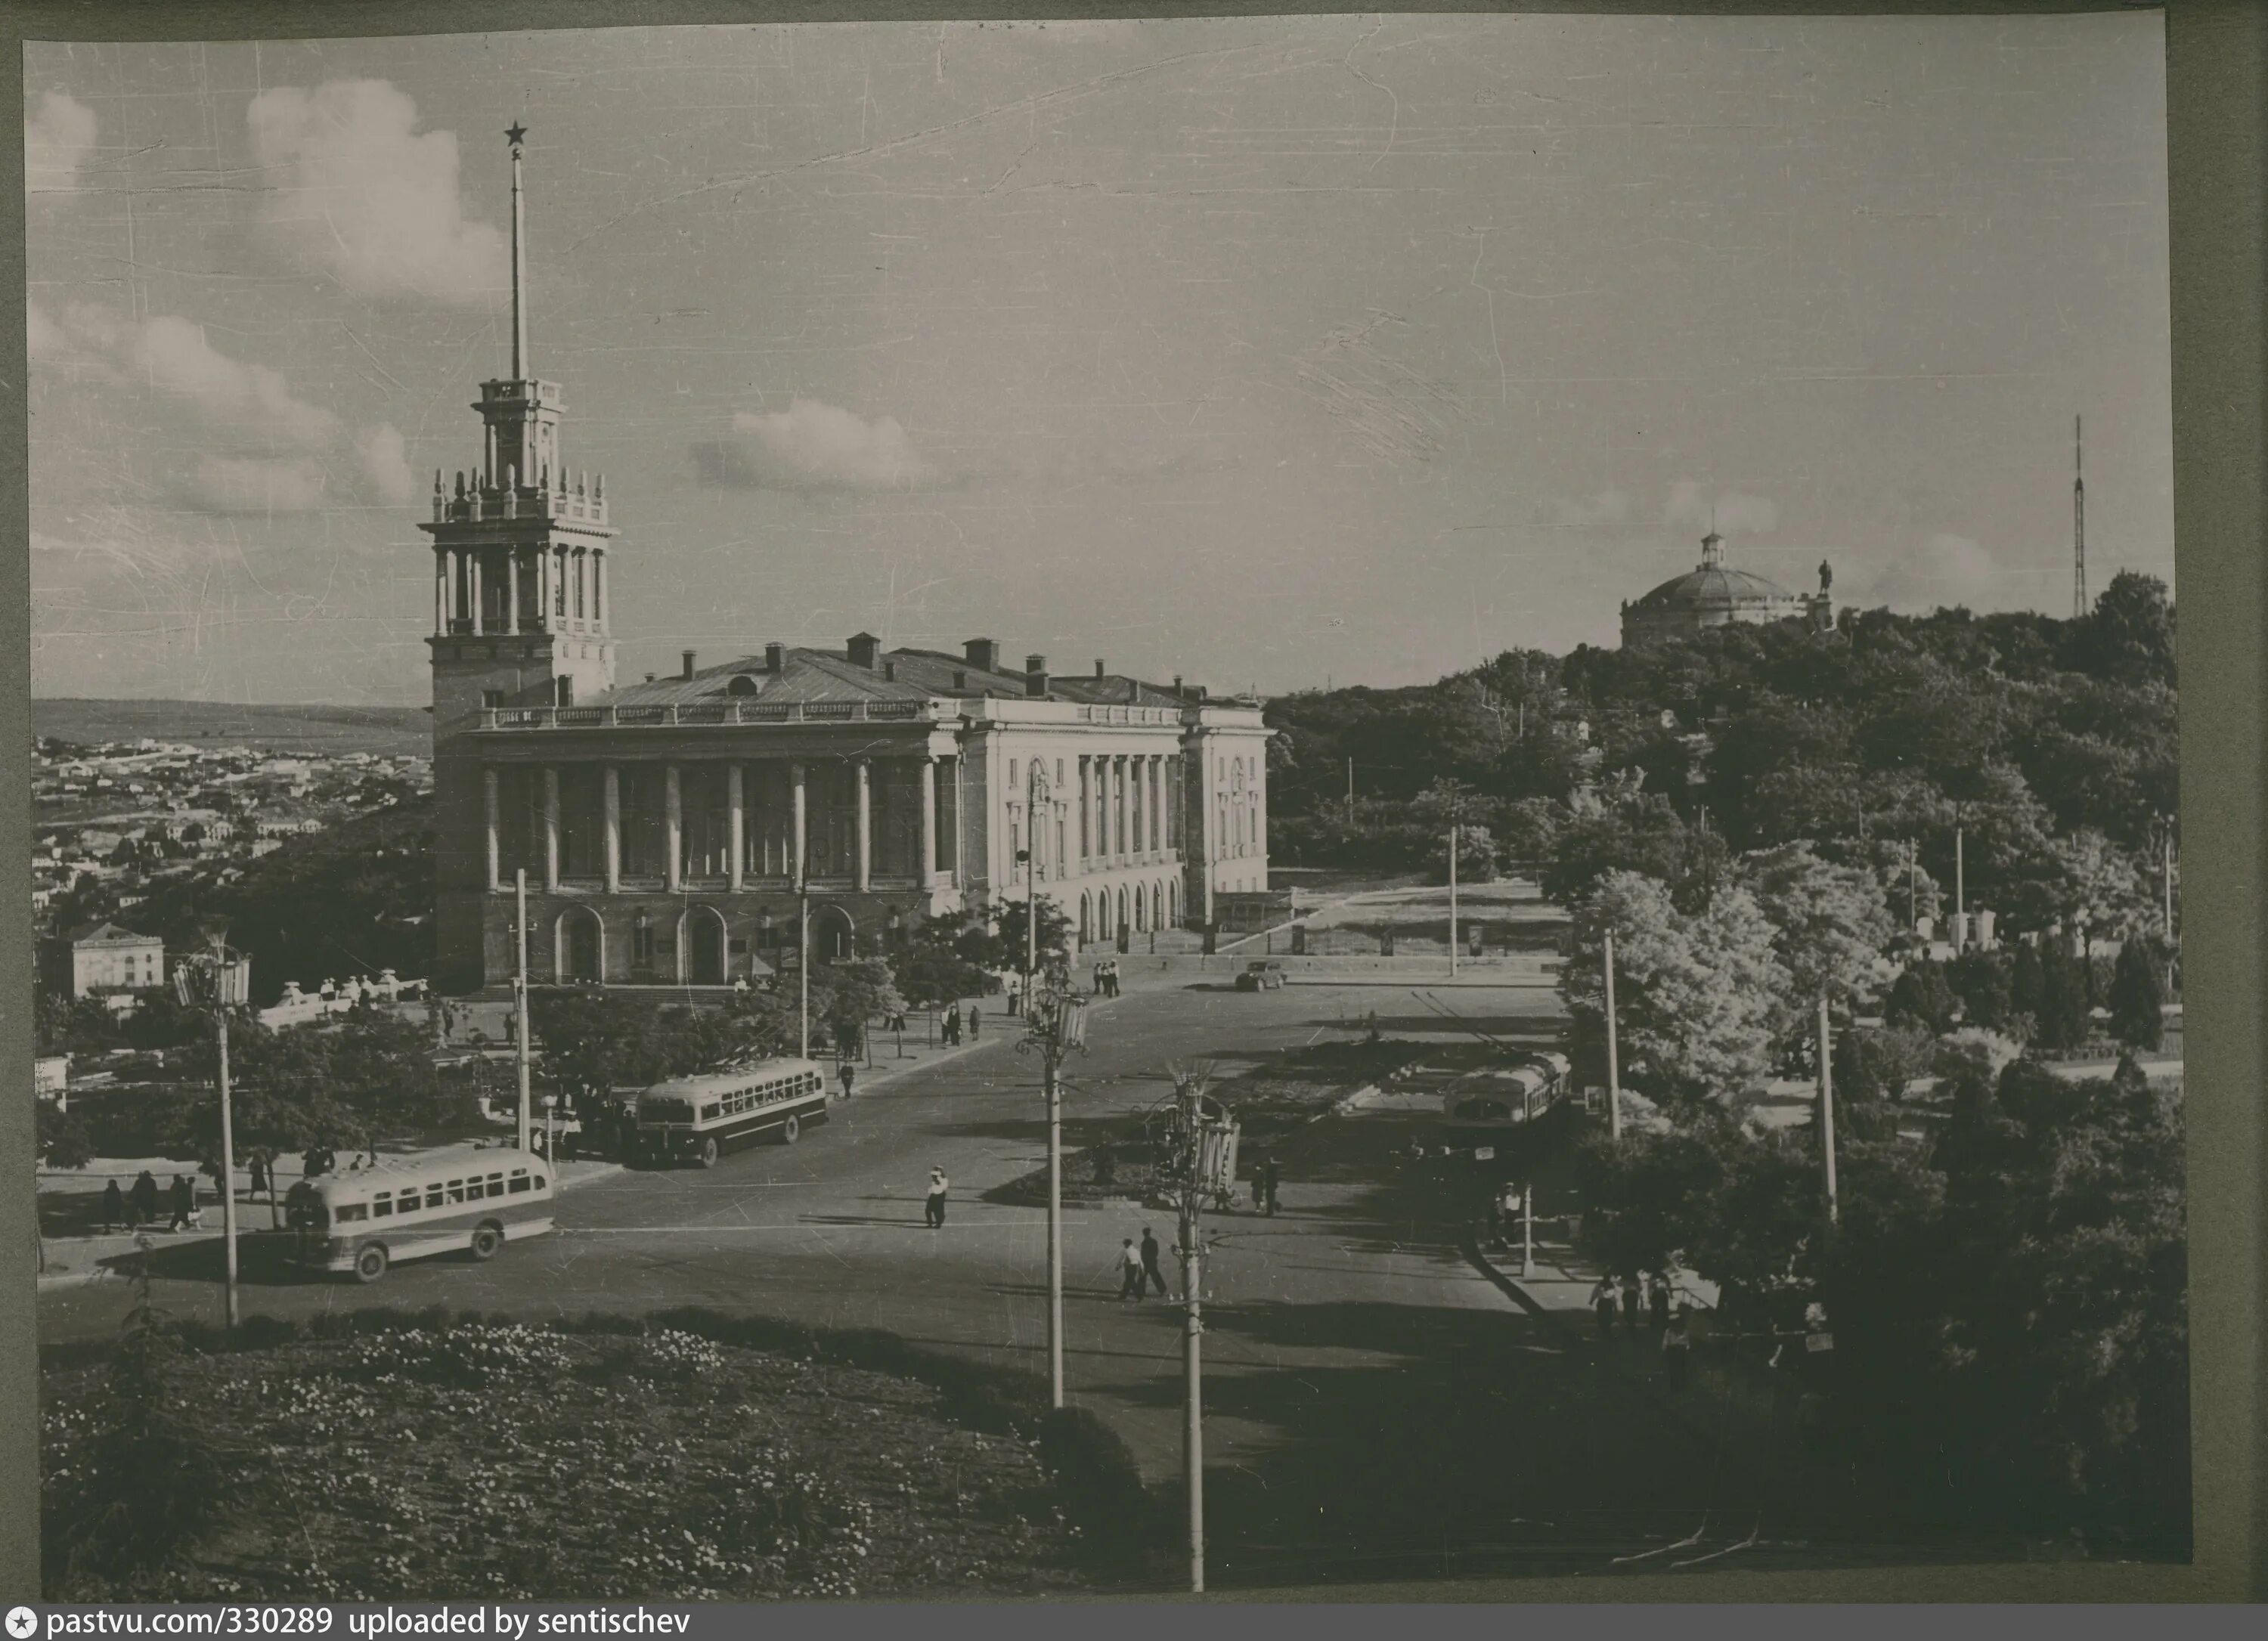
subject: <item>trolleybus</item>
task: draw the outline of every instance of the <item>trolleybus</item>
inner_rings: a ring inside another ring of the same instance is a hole
[[[640,1093],[636,1102],[637,1147],[642,1159],[657,1164],[688,1161],[712,1167],[723,1152],[767,1135],[775,1135],[781,1144],[794,1144],[805,1126],[827,1121],[828,1094],[823,1070],[814,1061],[783,1057],[733,1069],[663,1081]]]
[[[320,1176],[294,1188],[290,1201],[295,1259],[304,1268],[353,1275],[364,1284],[377,1282],[394,1262],[460,1250],[483,1262],[504,1244],[552,1230],[555,1184],[550,1163],[513,1147],[464,1144],[408,1153],[380,1155],[367,1167]]]

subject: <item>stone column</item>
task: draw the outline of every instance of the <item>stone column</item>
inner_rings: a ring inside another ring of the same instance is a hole
[[[483,769],[486,876],[488,888],[492,893],[500,889],[499,830],[500,811],[498,772],[494,767]]]
[[[447,634],[448,590],[450,556],[446,549],[436,554],[435,607],[435,633],[439,636]]]
[[[1127,852],[1126,774],[1126,758],[1114,755],[1110,762],[1112,852],[1114,857],[1122,857]]]
[[[545,766],[544,772],[545,839],[545,889],[554,893],[559,888],[561,846],[561,812],[559,791],[559,773],[556,766]]]
[[[482,554],[476,549],[467,552],[470,630],[476,634],[485,631],[482,578]]]
[[[925,888],[934,881],[937,869],[937,760],[933,754],[924,754],[920,762],[920,776],[917,791],[920,806],[919,881]]]
[[[862,893],[871,888],[872,836],[871,763],[866,758],[855,760],[856,823],[856,885]]]
[[[673,762],[666,766],[666,886],[673,894],[682,887],[683,876],[681,773],[680,765]]]
[[[605,887],[608,894],[620,893],[621,858],[622,855],[620,784],[618,767],[610,763],[604,768],[605,867]]]
[[[1147,819],[1148,796],[1148,761],[1145,756],[1130,759],[1131,835],[1132,850],[1138,857],[1146,851],[1149,843]]]
[[[807,810],[806,767],[800,762],[792,764],[792,834],[790,844],[791,882],[798,887],[806,881]]]
[[[1090,756],[1082,754],[1077,759],[1077,800],[1079,806],[1079,849],[1081,869],[1086,870],[1092,853],[1093,809],[1090,784],[1091,776]]]
[[[1163,855],[1167,846],[1167,805],[1166,791],[1167,783],[1164,754],[1152,754],[1151,788],[1152,811],[1152,849],[1153,853]]]
[[[538,616],[533,626],[534,630],[547,632],[554,630],[555,600],[555,571],[554,551],[548,544],[538,555]]]
[[[593,555],[595,563],[592,614],[593,630],[603,633],[606,629],[607,610],[607,589],[606,555],[603,549],[594,549]]]
[[[517,548],[506,549],[504,556],[507,597],[506,603],[506,631],[516,634],[521,630],[519,555]]]
[[[736,762],[728,766],[729,844],[730,857],[730,887],[734,894],[742,891],[745,885],[745,864],[746,814],[743,765]]]

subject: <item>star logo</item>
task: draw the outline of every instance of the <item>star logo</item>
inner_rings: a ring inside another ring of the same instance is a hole
[[[516,122],[504,132],[510,143],[516,147],[521,145],[526,134],[526,128]]]
[[[38,1629],[37,1615],[28,1606],[17,1606],[9,1610],[6,1618],[7,1634],[16,1641],[26,1641]]]

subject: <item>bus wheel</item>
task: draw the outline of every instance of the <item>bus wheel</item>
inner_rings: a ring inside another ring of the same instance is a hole
[[[381,1245],[372,1244],[364,1247],[357,1255],[355,1266],[355,1275],[360,1283],[366,1284],[377,1282],[386,1274],[388,1265],[387,1250]]]
[[[712,1167],[716,1165],[720,1153],[718,1141],[713,1136],[703,1139],[699,1154],[700,1166],[705,1168]]]
[[[472,1234],[469,1251],[476,1261],[485,1261],[491,1257],[502,1245],[504,1239],[502,1231],[495,1225],[484,1225],[475,1229]]]
[[[795,1115],[791,1115],[785,1118],[779,1130],[781,1144],[787,1145],[793,1145],[799,1137],[799,1120]]]

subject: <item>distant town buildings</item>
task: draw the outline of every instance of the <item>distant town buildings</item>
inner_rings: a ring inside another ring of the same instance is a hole
[[[111,922],[101,920],[48,938],[41,944],[40,957],[42,982],[52,993],[75,998],[142,992],[161,987],[166,980],[163,945],[158,937],[136,933]]]

